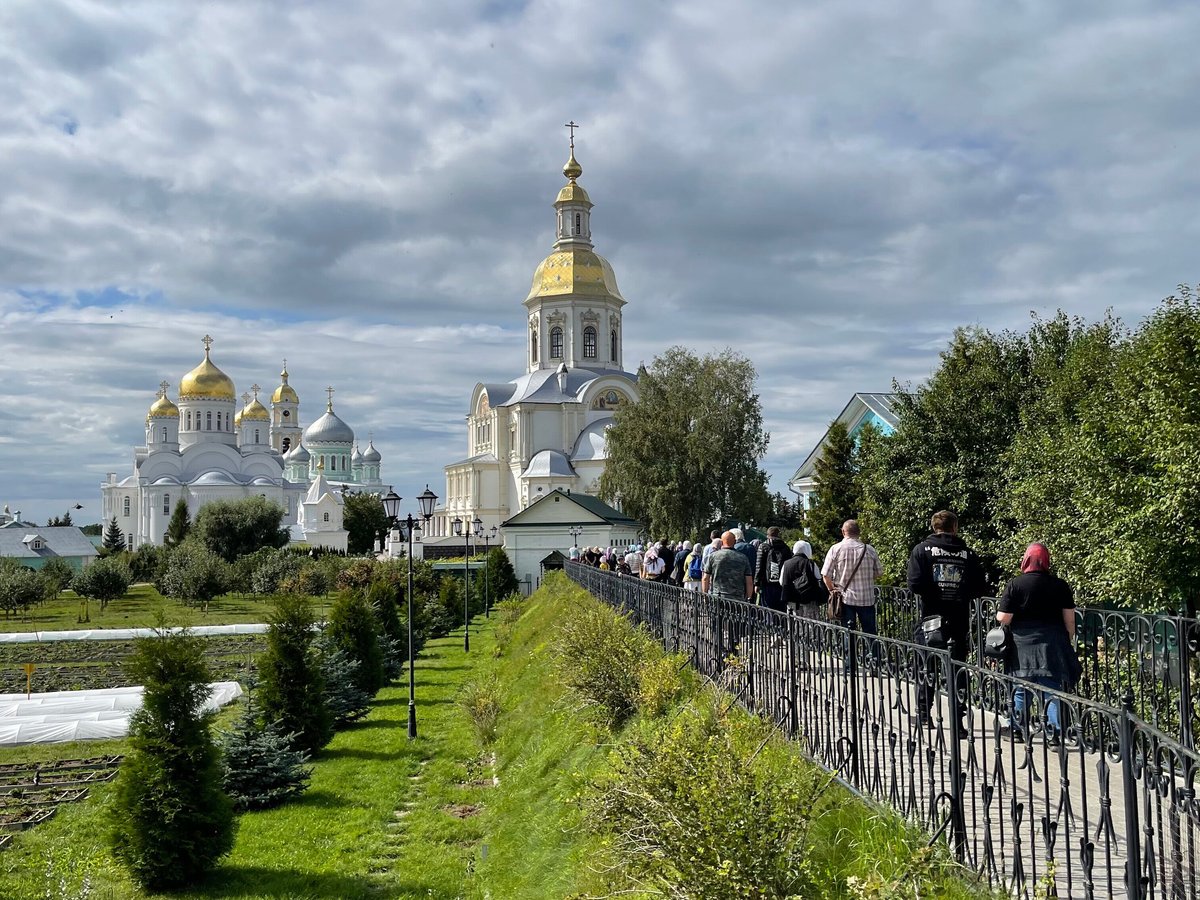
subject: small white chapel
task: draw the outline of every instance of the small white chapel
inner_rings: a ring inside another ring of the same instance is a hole
[[[595,495],[607,457],[605,437],[616,409],[638,399],[637,376],[624,370],[622,350],[624,298],[621,294],[611,264],[594,250],[590,222],[593,203],[579,180],[583,170],[575,156],[572,136],[569,158],[562,171],[567,180],[554,201],[556,238],[551,253],[537,266],[523,306],[527,321],[526,373],[509,382],[476,384],[470,398],[467,419],[467,456],[445,466],[446,486],[443,505],[436,510],[423,538],[426,543],[455,540],[450,522],[457,517],[468,523],[478,515],[486,529],[500,525],[531,504],[557,490]]]

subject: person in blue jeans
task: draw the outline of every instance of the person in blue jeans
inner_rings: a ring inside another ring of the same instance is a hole
[[[1006,674],[1057,691],[1070,690],[1078,680],[1082,670],[1073,646],[1075,630],[1075,605],[1071,586],[1051,572],[1049,551],[1044,544],[1034,543],[1028,547],[1021,561],[1021,574],[1009,582],[1002,593],[996,618],[999,623],[1011,627],[1014,649],[1005,665]],[[1028,690],[1021,685],[1014,689],[1012,732],[1019,739],[1024,737],[1028,727]],[[1053,741],[1059,738],[1063,725],[1058,703],[1054,696],[1041,692],[1047,737]]]

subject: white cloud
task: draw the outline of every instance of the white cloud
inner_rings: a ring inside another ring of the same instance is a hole
[[[774,484],[780,486],[851,392],[924,377],[953,326],[1022,327],[1030,309],[1138,318],[1190,272],[1198,239],[1200,129],[1193,120],[1200,65],[1188,42],[1200,23],[1200,9],[1178,4],[994,5],[975,3],[722,4],[706,0],[581,4],[456,0],[431,4],[222,2],[186,4],[28,0],[7,4],[0,24],[4,190],[0,205],[0,497],[38,519],[61,512],[67,499],[98,508],[97,483],[107,469],[125,470],[158,380],[175,381],[197,361],[202,333],[239,386],[271,384],[286,355],[310,421],[332,381],[339,409],[363,436],[371,429],[402,494],[440,483],[440,465],[464,452],[462,417],[473,381],[508,379],[523,369],[523,300],[533,269],[548,250],[566,120],[584,123],[578,142],[598,250],[610,258],[629,303],[626,355],[631,367],[677,342],[708,350],[732,345],[759,365]]]

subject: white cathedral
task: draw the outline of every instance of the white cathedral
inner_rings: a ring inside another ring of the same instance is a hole
[[[385,494],[391,489],[381,481],[381,455],[370,441],[365,451],[360,450],[351,427],[334,413],[331,387],[325,413],[304,430],[300,425],[300,403],[285,364],[268,410],[258,398],[258,384],[242,396],[239,406],[234,383],[210,358],[212,338],[204,336],[204,360],[180,380],[177,405],[167,397],[168,382],[161,383],[157,398],[146,415],[146,445],[134,448],[133,473],[121,480],[111,472],[101,487],[105,522],[115,517],[131,548],[162,542],[175,505],[182,497],[193,519],[201,507],[212,501],[259,496],[282,507],[294,542],[345,551],[348,535],[343,526],[343,493],[348,490]]]
[[[467,458],[447,465],[445,502],[436,512],[425,533],[425,541],[453,538],[451,523],[456,516],[469,523],[477,515],[487,528],[497,526],[555,488],[595,495],[607,458],[605,436],[616,409],[638,399],[637,376],[623,370],[622,309],[625,305],[610,263],[594,251],[590,227],[591,200],[578,180],[583,170],[575,158],[572,139],[570,157],[562,171],[568,180],[555,199],[557,238],[552,251],[535,270],[530,291],[524,301],[528,325],[527,373],[510,382],[475,385],[467,417]]]

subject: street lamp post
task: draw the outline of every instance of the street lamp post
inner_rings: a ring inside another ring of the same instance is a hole
[[[489,542],[495,540],[499,529],[495,526],[491,526],[490,533],[485,532],[481,535],[485,545],[484,575],[485,595],[485,617],[490,617],[490,604],[488,595],[490,586],[488,577],[489,555]]]
[[[463,601],[464,613],[464,652],[470,652],[469,633],[469,560],[470,556],[469,549],[469,542],[471,534],[471,526],[469,522],[465,523],[460,517],[456,516],[451,522],[452,529],[456,537],[461,536],[464,540],[464,597]]]
[[[576,548],[578,545],[578,539],[584,530],[582,526],[576,525],[569,528],[569,532],[572,536],[572,549]]]
[[[417,733],[415,694],[415,660],[413,630],[413,569],[412,564],[414,532],[422,529],[421,523],[413,519],[411,512],[403,521],[398,520],[401,497],[392,490],[383,498],[384,511],[391,523],[398,523],[405,529],[408,547],[407,576],[407,625],[409,678],[408,739],[416,739]],[[420,504],[422,519],[427,523],[431,517],[437,498],[427,485],[425,491],[417,498]]]

